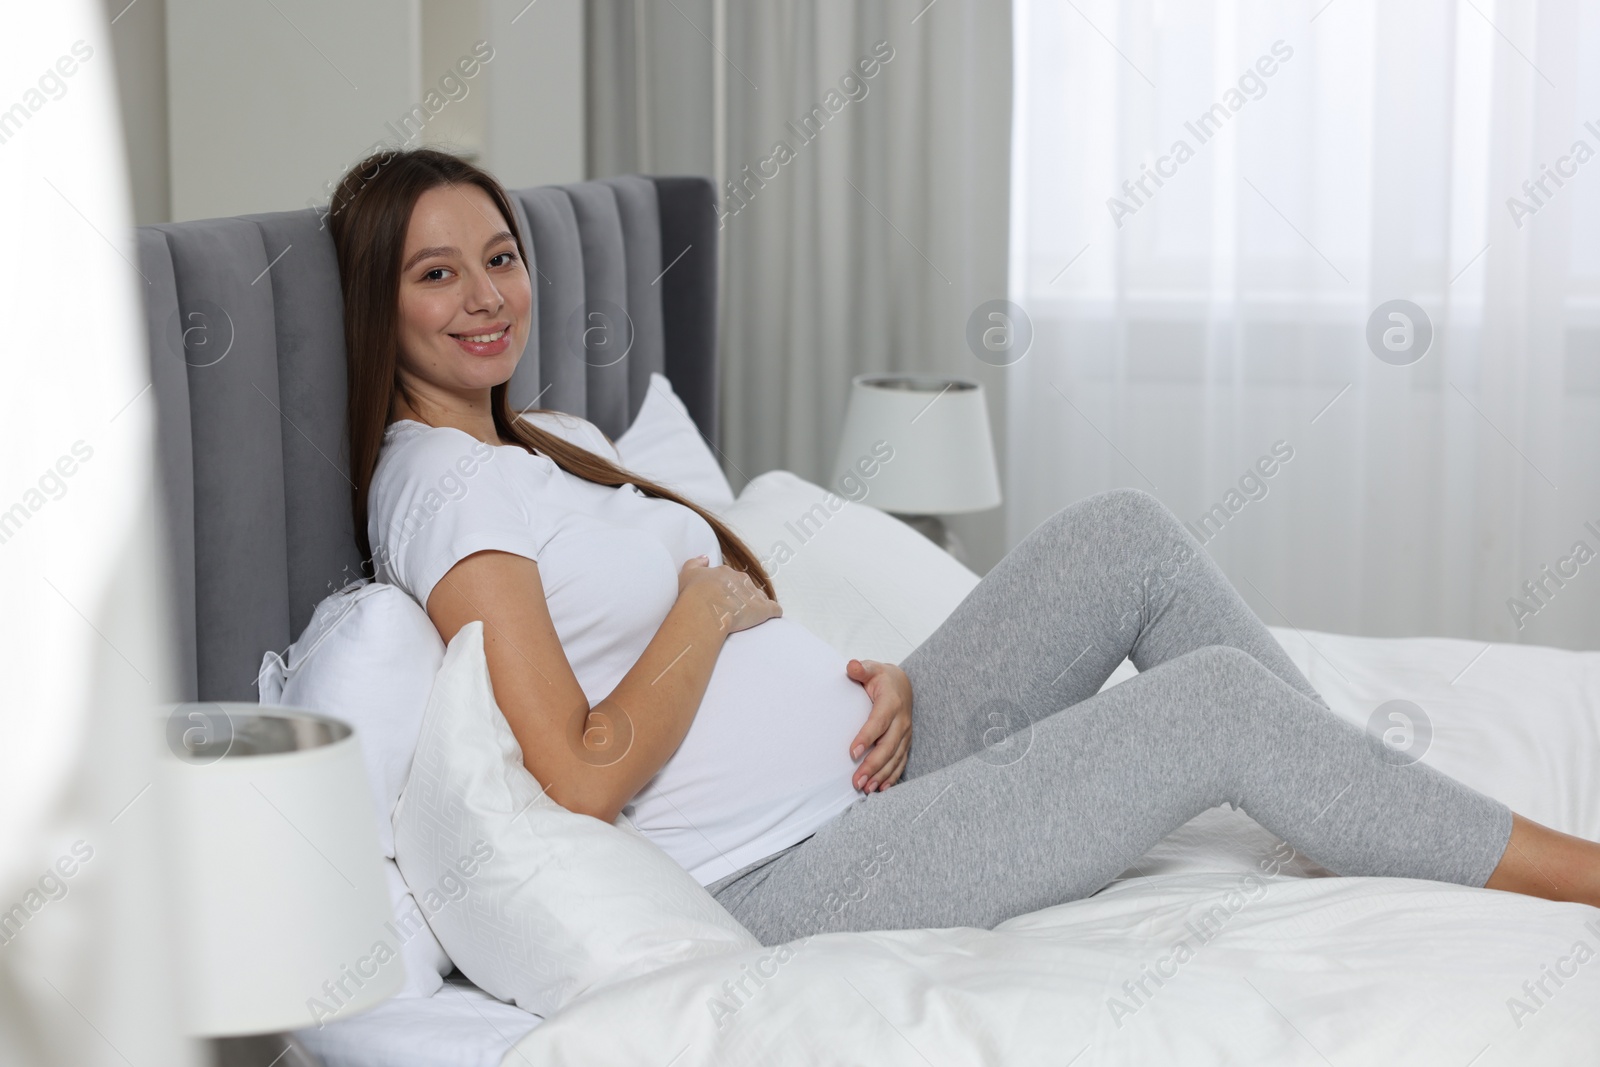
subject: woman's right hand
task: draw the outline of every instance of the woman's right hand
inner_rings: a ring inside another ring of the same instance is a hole
[[[711,567],[707,556],[699,556],[687,561],[679,572],[679,598],[686,596],[699,597],[722,632],[730,633],[748,629],[782,614],[781,606],[761,589],[748,574],[730,566]]]

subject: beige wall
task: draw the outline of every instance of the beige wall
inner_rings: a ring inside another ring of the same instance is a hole
[[[301,208],[327,199],[331,184],[389,132],[387,125],[419,99],[420,36],[417,0],[346,0],[332,5],[310,0],[275,0],[273,5],[229,0],[167,0],[167,25],[172,213],[175,220]]]
[[[530,6],[527,0],[485,0],[486,20],[497,55],[489,73],[492,81],[488,99],[486,166],[508,187],[516,188],[549,183],[578,181],[590,176],[585,172],[585,44],[582,0],[539,0]]]
[[[488,41],[483,0],[423,0],[421,7],[421,71],[424,88],[436,90],[446,97],[457,95],[422,131],[421,142],[459,155],[481,165],[485,149],[487,114],[486,100],[491,87],[486,74],[504,57],[502,49],[492,44],[494,59],[470,79],[463,79],[457,66],[464,58],[475,57],[474,46],[481,41]]]
[[[368,0],[275,0],[274,4],[226,0],[104,0],[113,36],[135,214],[137,224],[300,208],[327,201],[333,182],[381,142],[439,145],[480,162],[511,187],[584,178],[583,30],[578,0]],[[494,56],[469,79],[452,70],[479,39],[487,42]],[[404,119],[419,104],[433,111],[422,124],[405,125]]]
[[[166,72],[166,0],[140,0],[129,8],[127,0],[103,0],[108,19],[116,19],[110,26],[119,106],[124,133],[135,225],[163,222],[171,219]]]

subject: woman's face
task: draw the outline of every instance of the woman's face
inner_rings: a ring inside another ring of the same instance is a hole
[[[456,399],[479,402],[485,390],[508,380],[517,365],[531,326],[532,291],[528,273],[505,222],[490,196],[476,184],[433,187],[418,198],[409,223],[402,257],[398,331],[400,372],[415,393],[433,403],[453,406]]]

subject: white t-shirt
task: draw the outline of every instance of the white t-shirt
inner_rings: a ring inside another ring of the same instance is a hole
[[[551,617],[569,663],[591,706],[610,694],[643,653],[678,597],[678,573],[686,560],[704,553],[715,566],[723,561],[713,529],[688,507],[645,495],[631,484],[610,488],[567,474],[546,457],[515,446],[491,446],[458,429],[401,420],[387,426],[369,496],[369,531],[378,579],[399,586],[425,608],[434,585],[460,558],[492,548],[537,560]],[[622,812],[703,886],[797,842],[864,797],[854,789],[850,743],[870,713],[871,700],[845,673],[846,659],[797,622],[781,616],[727,636],[695,718],[679,748]]]

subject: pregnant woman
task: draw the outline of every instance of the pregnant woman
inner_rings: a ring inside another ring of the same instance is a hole
[[[349,422],[356,531],[378,574],[422,603],[446,643],[469,621],[481,620],[493,690],[534,778],[567,809],[609,822],[623,812],[768,946],[818,932],[969,925],[990,928],[1011,916],[1095,893],[1173,829],[1224,801],[1239,809],[1334,873],[1430,879],[1600,905],[1600,845],[1547,829],[1423,763],[1395,761],[1379,742],[1332,712],[1181,523],[1148,493],[1111,490],[1065,507],[1024,538],[900,666],[844,659],[782,612],[760,562],[714,515],[512,412],[506,389],[533,326],[530,268],[506,193],[490,175],[450,155],[424,149],[375,155],[349,172],[335,195],[330,221],[341,271],[349,368]],[[1141,673],[1098,693],[1125,656]]]

